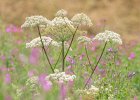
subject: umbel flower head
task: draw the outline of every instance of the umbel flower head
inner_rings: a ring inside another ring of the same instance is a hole
[[[30,16],[32,17],[27,17],[24,23],[21,27],[22,28],[34,27],[44,25],[48,26],[47,25],[51,23],[49,22],[51,21],[47,20],[48,19],[42,16]]]
[[[92,85],[91,86],[89,89],[80,90],[79,88],[77,91],[77,93],[81,94],[81,95],[94,96],[99,92],[99,88],[96,87]]]
[[[91,43],[92,41],[92,39],[86,36],[80,36],[80,38],[79,36],[77,40],[79,44],[80,43],[84,43],[85,45]]]
[[[52,26],[70,26],[68,27],[72,26],[70,27],[74,26],[72,25],[72,21],[70,20],[66,17],[56,17],[51,21],[52,23],[51,22]]]
[[[49,75],[44,79],[48,80],[52,80],[56,82],[64,83],[69,81],[73,81],[76,77],[75,75],[69,75],[64,72],[59,72],[59,70],[57,69],[55,69],[55,73]]]
[[[93,39],[93,40],[97,40],[106,42],[110,42],[109,41],[114,43],[121,44],[122,44],[122,39],[121,39],[119,34],[116,33],[111,31],[105,30],[105,32],[97,34]]]
[[[73,21],[71,21],[66,17],[55,17],[51,22],[51,24],[46,30],[47,33],[49,33],[55,37],[58,41],[63,41],[61,40],[65,41],[69,39],[72,35],[72,32],[74,29],[72,22]]]
[[[42,46],[41,40],[42,38],[43,45],[46,46],[53,45],[54,46],[58,46],[59,48],[59,43],[58,43],[51,38],[50,37],[42,36],[40,40],[40,37],[33,39],[31,42],[27,43],[26,44],[26,48],[40,47]]]
[[[63,17],[67,16],[67,11],[63,9],[62,9],[58,11],[55,16],[58,17]]]
[[[30,89],[30,91],[31,91],[35,94],[33,95],[38,95],[40,93],[38,92],[39,86],[39,80],[38,76],[33,76],[29,78],[28,78],[26,82],[26,87]]]
[[[74,25],[76,26],[80,25],[81,26],[92,26],[93,25],[90,18],[85,14],[83,13],[79,13],[81,14],[76,14],[75,17],[74,15],[72,19],[71,19]]]

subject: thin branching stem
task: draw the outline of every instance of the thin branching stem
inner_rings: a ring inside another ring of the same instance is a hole
[[[51,63],[47,53],[45,49],[45,47],[43,43],[43,41],[41,35],[40,29],[38,25],[37,27],[39,36],[42,44],[42,48],[44,52],[49,64],[51,68],[52,72],[54,72],[54,70]]]
[[[87,46],[85,44],[85,49],[86,55],[89,65],[91,69],[91,71],[92,69],[93,71],[92,66],[88,53]]]
[[[66,52],[65,57],[64,55],[64,60],[66,58],[69,51],[71,47],[75,36],[79,26],[77,26],[72,36],[72,38],[70,42],[70,44],[67,51]]]
[[[92,76],[94,73],[102,57],[106,47],[107,43],[106,41],[102,51],[100,56],[93,70],[92,71],[92,72],[85,85],[84,87],[85,89],[87,85],[92,77]]]
[[[65,52],[64,48],[65,50],[64,45],[64,41],[62,41],[62,71],[64,71],[65,65],[65,57],[64,59],[65,53]]]
[[[60,52],[57,60],[54,66],[54,70],[55,69],[61,57],[62,52]],[[62,51],[62,50],[61,49],[61,51]]]

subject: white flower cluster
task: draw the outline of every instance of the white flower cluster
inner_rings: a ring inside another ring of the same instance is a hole
[[[50,37],[42,36],[40,40],[40,37],[34,39],[28,43],[26,43],[26,48],[38,47],[42,46],[41,40],[42,38],[43,45],[46,46],[52,45],[55,46],[59,46],[59,44],[51,38]]]
[[[120,35],[114,32],[106,30],[105,32],[97,34],[94,38],[93,40],[96,40],[108,42],[111,41],[118,44],[122,44],[122,38],[121,40]]]
[[[70,21],[67,17],[56,17],[51,21],[51,25],[54,26],[66,26],[73,27],[72,23],[71,19]]]
[[[90,18],[86,15],[83,13],[79,13],[81,14],[76,14],[76,15],[72,17],[74,18],[71,19],[74,25],[78,26],[78,25],[82,26],[80,25],[88,26],[92,26],[93,25]]]
[[[78,93],[84,95],[95,95],[99,92],[99,88],[96,87],[92,85],[91,86],[89,89],[79,90],[77,90]]]
[[[32,76],[32,77],[28,78],[26,82],[26,86],[30,86],[34,84],[38,84],[38,77],[37,76]],[[33,86],[32,86],[33,87]]]
[[[21,97],[23,93],[23,90],[18,88],[17,90],[16,88],[16,95],[17,97]]]
[[[51,21],[47,20],[48,19],[42,16],[30,16],[32,17],[27,17],[25,22],[24,23],[21,27],[22,28],[32,27],[36,27],[37,25],[41,26],[39,25],[47,25],[51,23],[49,22]]]
[[[48,33],[52,34],[58,41],[65,40],[65,41],[69,39],[70,39],[71,35],[72,37],[72,32],[74,29],[74,27],[71,20],[70,20],[66,17],[56,17],[51,21],[51,25],[47,28],[49,29],[45,31],[48,31]]]
[[[67,11],[63,9],[62,9],[58,11],[55,16],[58,17],[65,17],[67,15]]]
[[[111,94],[108,96],[108,100],[114,100],[115,99],[113,94]]]
[[[34,94],[34,95],[38,95],[39,94],[38,90],[40,85],[39,84],[39,78],[37,76],[33,76],[29,78],[28,78],[26,82],[26,85],[29,90],[35,93]]]
[[[77,41],[79,42],[77,43],[82,43],[87,44],[92,42],[92,39],[87,37],[88,36],[81,36],[79,37],[78,37]]]
[[[69,75],[64,72],[59,72],[59,70],[55,69],[55,73],[51,74],[45,77],[47,78],[44,79],[49,80],[51,80],[62,83],[70,81],[72,81],[77,77],[74,75]]]

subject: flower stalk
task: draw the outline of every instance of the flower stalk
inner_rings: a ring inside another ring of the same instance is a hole
[[[40,29],[38,25],[37,27],[39,36],[42,44],[42,48],[44,52],[49,64],[51,68],[52,72],[54,72],[54,70],[51,63],[47,53],[45,49],[45,47],[42,40],[41,35]]]
[[[92,71],[92,72],[85,85],[84,87],[85,89],[87,85],[92,77],[92,76],[94,73],[102,57],[106,47],[107,46],[107,42],[106,41],[102,51],[100,56],[93,70]]]
[[[72,45],[74,38],[79,27],[80,26],[77,26],[72,36],[72,38],[70,42],[70,44],[67,51],[66,52],[65,57],[64,55],[64,60],[66,58],[69,51]]]
[[[91,71],[92,69],[93,71],[92,66],[88,53],[87,46],[85,44],[85,49],[86,55],[89,65],[91,69]]]
[[[64,71],[65,67],[65,57],[64,59],[65,53],[65,52],[64,48],[65,50],[64,45],[64,41],[62,41],[62,71]]]

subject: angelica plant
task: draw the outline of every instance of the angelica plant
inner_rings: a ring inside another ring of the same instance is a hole
[[[116,32],[108,31],[106,30],[105,32],[97,34],[93,39],[94,40],[92,41],[97,40],[105,42],[104,46],[101,53],[99,58],[95,66],[92,71],[92,72],[85,85],[84,88],[87,86],[88,82],[92,77],[93,73],[94,75],[95,70],[97,67],[103,55],[106,48],[108,42],[112,42],[118,44],[122,44],[122,41],[119,34],[115,33]]]
[[[112,100],[118,98],[116,99],[120,98],[118,96],[119,92],[124,91],[129,91],[124,89],[127,85],[128,84],[123,85],[121,90],[121,88],[117,86],[124,79],[126,79],[126,77],[121,77],[122,73],[118,72],[121,70],[117,67],[116,62],[118,59],[117,53],[119,53],[114,50],[118,50],[117,46],[122,44],[123,43],[120,35],[119,34],[112,31],[105,30],[104,32],[99,33],[93,38],[91,38],[83,34],[79,36],[79,33],[84,33],[82,29],[80,29],[86,26],[86,27],[90,27],[93,25],[91,20],[86,14],[82,13],[76,14],[71,18],[68,17],[68,13],[67,11],[62,9],[57,12],[56,12],[55,16],[52,20],[48,20],[48,19],[42,16],[35,16],[27,17],[25,23],[21,26],[23,29],[32,28],[37,28],[39,37],[38,37],[27,43],[26,44],[26,48],[37,48],[42,47],[44,53],[45,53],[49,66],[53,73],[49,73],[45,78],[45,80],[56,85],[52,85],[54,89],[55,88],[58,92],[58,87],[57,85],[63,86],[67,86],[68,84],[72,82],[72,83],[77,82],[76,85],[81,86],[78,84],[82,84],[82,86],[77,88],[77,87],[70,89],[72,92],[71,91],[70,95],[73,96],[75,92],[72,91],[75,91],[80,95],[81,95],[83,99],[95,99]],[[84,65],[87,67],[87,71],[79,65],[78,66],[77,62],[82,62],[82,60],[77,60],[76,55],[75,58],[70,56],[70,58],[74,62],[69,68],[65,68],[67,64],[66,61],[71,61],[66,59],[70,51],[72,51],[76,48],[72,48],[72,46],[77,35],[78,35],[77,42],[77,44],[82,46],[84,49],[85,54],[86,58],[85,61],[88,61],[88,66]],[[104,44],[98,59],[96,59],[98,60],[93,62],[93,61],[92,53],[90,56],[88,49],[91,44],[97,41],[99,41]],[[101,65],[103,59],[106,63],[103,65],[111,68],[105,68],[104,70],[105,74],[104,76],[98,75],[100,76],[96,75],[97,68],[98,70]],[[55,51],[57,55],[55,63],[51,62],[48,54],[52,54],[51,49],[51,46],[55,46]],[[87,74],[86,78],[84,82],[80,80],[83,72]],[[44,33],[42,33],[41,28],[45,29]],[[108,46],[110,48],[108,52],[107,51]],[[94,74],[95,78],[92,78]],[[47,51],[46,48],[50,50]],[[104,60],[104,55],[106,58]],[[89,71],[88,69],[89,67],[90,69]],[[74,70],[78,70],[77,72]],[[28,83],[30,82],[25,82]]]

